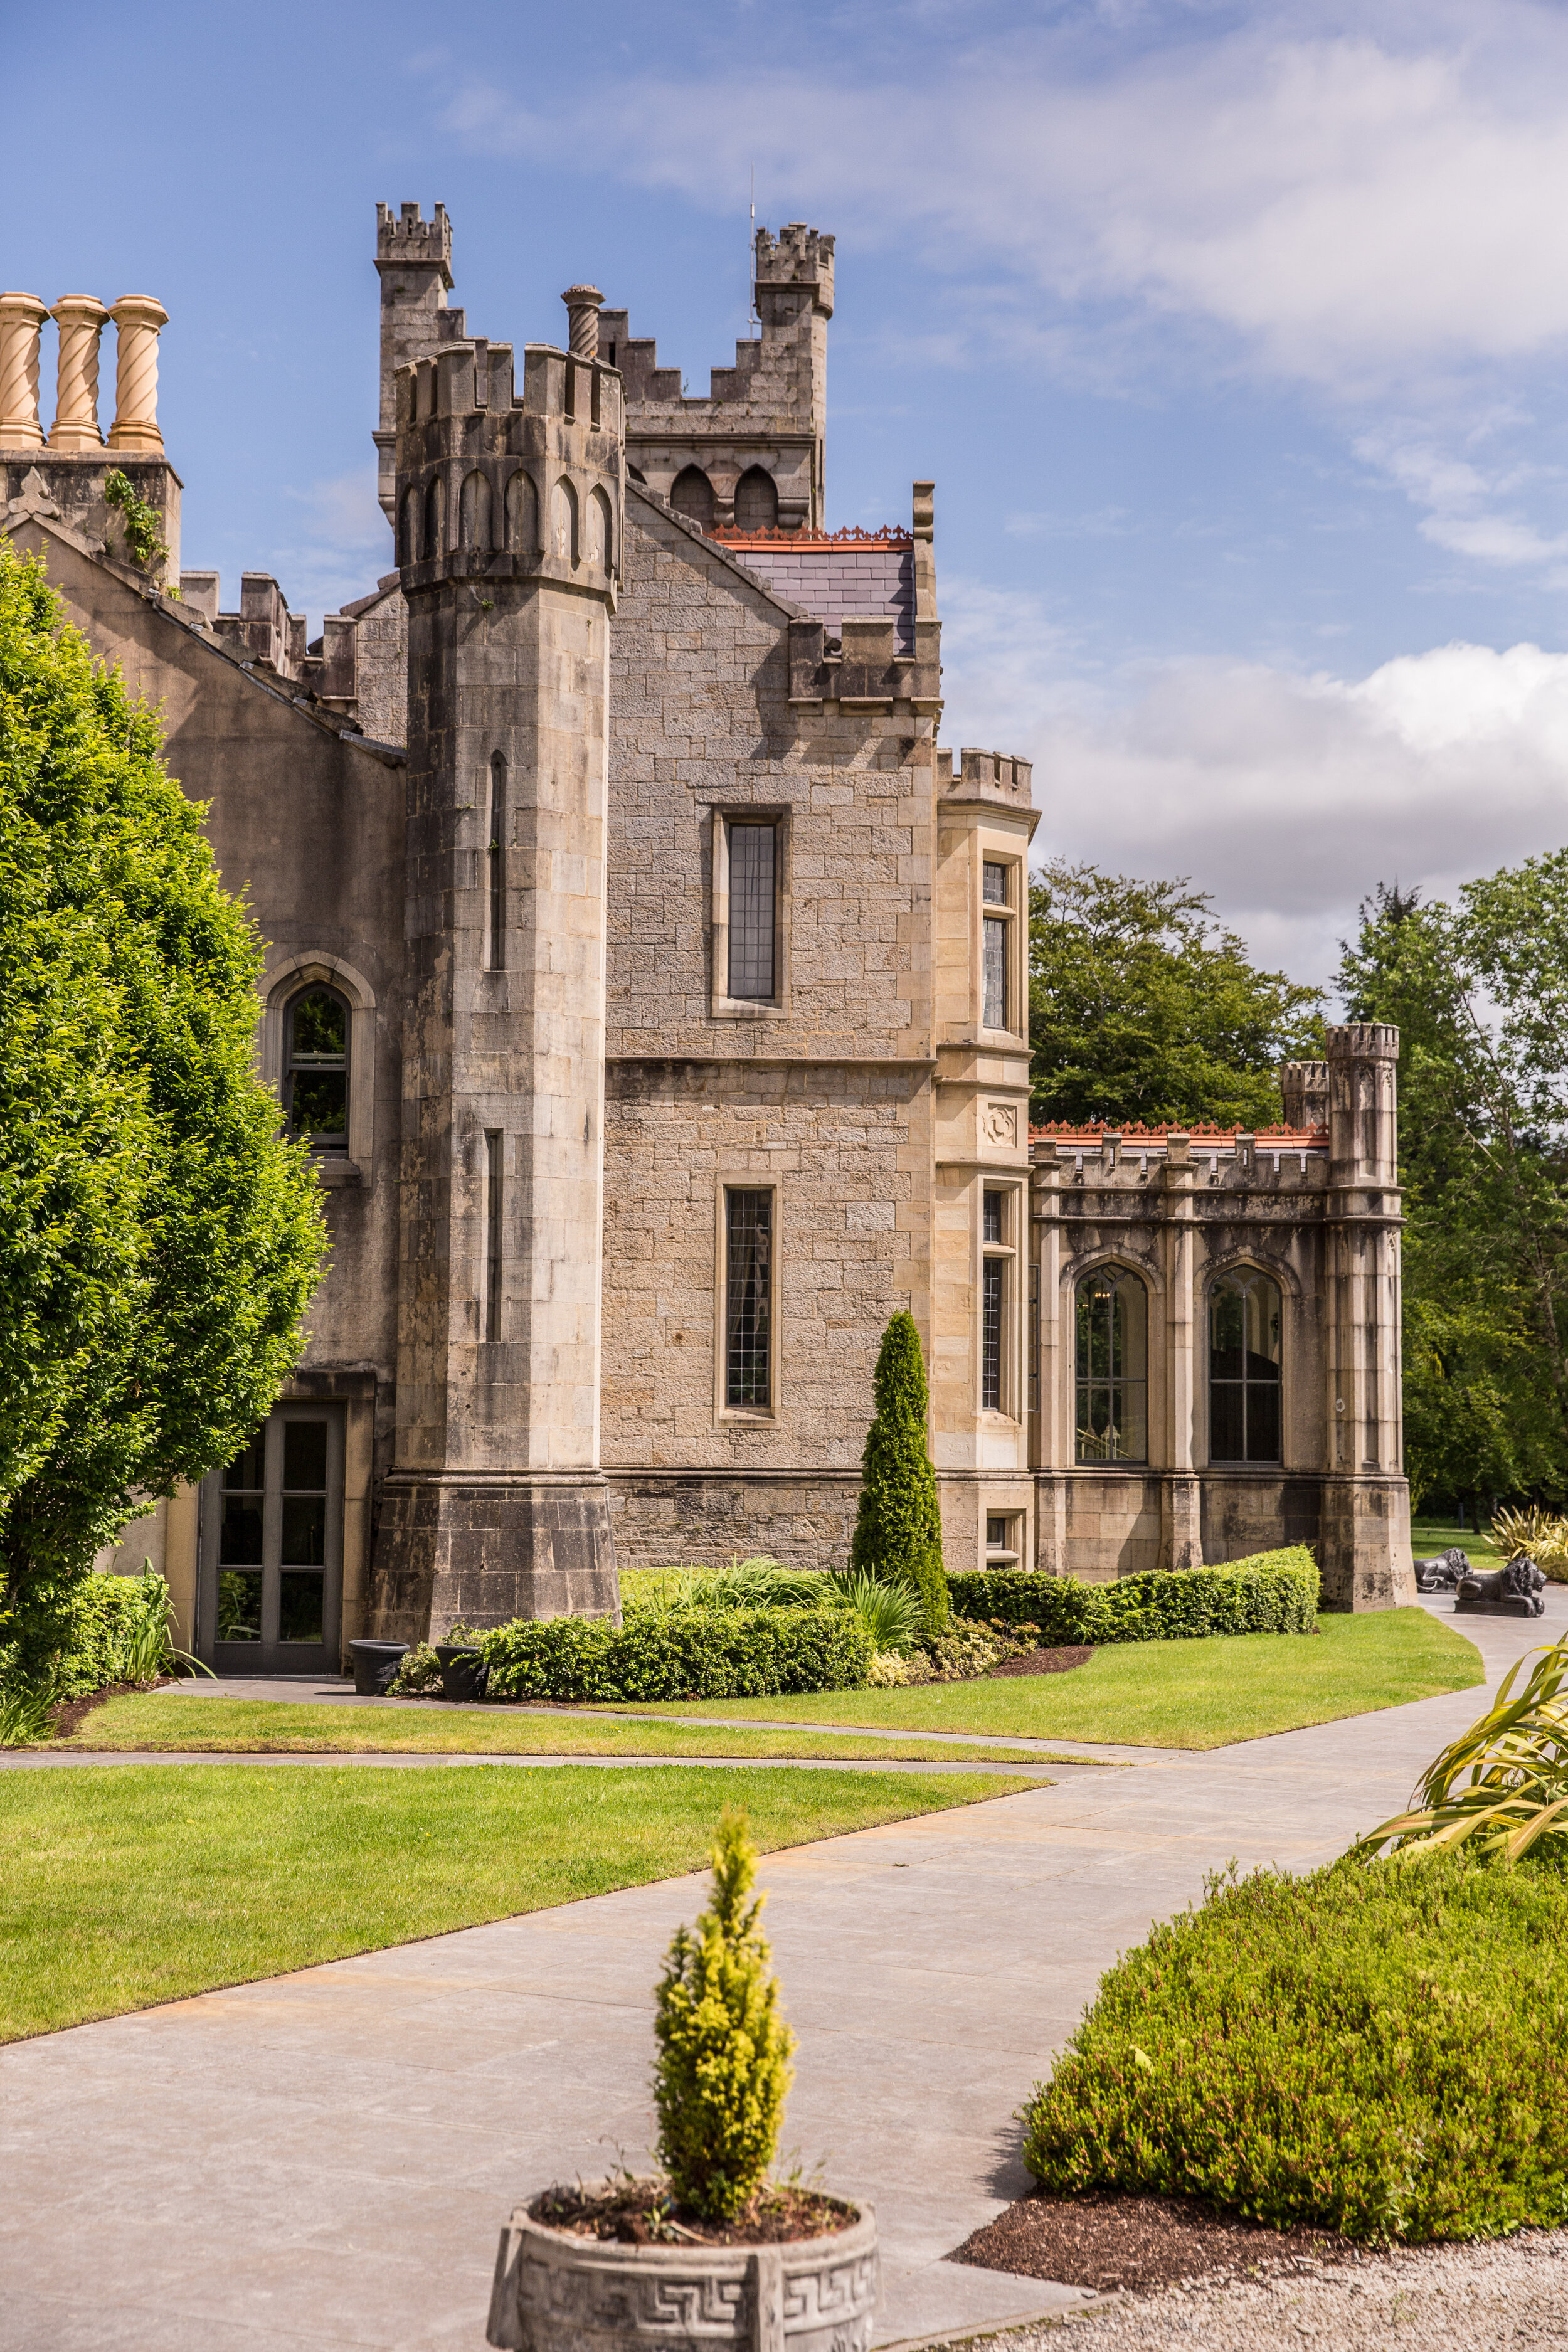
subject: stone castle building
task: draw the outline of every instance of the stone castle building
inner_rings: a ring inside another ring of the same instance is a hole
[[[158,304],[0,295],[0,520],[18,548],[37,552],[93,646],[163,710],[170,769],[200,801],[225,879],[247,892],[268,950],[258,1051],[289,1128],[311,1139],[333,1250],[295,1378],[243,1454],[129,1530],[121,1559],[164,1565],[195,1646],[222,1668],[334,1666],[349,1636],[617,1605],[614,1568],[764,1551],[823,1566],[847,1555],[878,1346],[889,1315],[908,1307],[923,1334],[949,1566],[992,1560],[1102,1577],[1312,1540],[1339,1605],[1386,1605],[1410,1590],[1406,1490],[1400,1474],[1398,1243],[1393,1032],[1331,1031],[1328,1063],[1287,1071],[1289,1128],[1269,1135],[1029,1133],[1026,919],[1033,809],[1027,761],[937,742],[942,698],[932,484],[915,482],[908,520],[881,531],[828,531],[825,492],[826,328],[834,309],[834,240],[798,225],[756,236],[756,334],[697,398],[592,287],[570,289],[563,344],[492,342],[451,306],[451,224],[409,205],[377,216],[382,319],[378,476],[395,566],[311,641],[273,578],[247,572],[226,610],[216,573],[180,570],[179,485],[156,423]],[[116,416],[105,441],[96,415],[100,338],[117,327]],[[47,438],[37,412],[41,332],[58,327],[58,402]],[[139,549],[115,470],[155,520],[165,551]]]

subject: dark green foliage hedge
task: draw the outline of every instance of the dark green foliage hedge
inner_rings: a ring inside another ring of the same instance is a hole
[[[680,1610],[633,1617],[617,1629],[608,1620],[565,1617],[515,1622],[483,1637],[490,1698],[621,1701],[762,1696],[864,1686],[875,1643],[864,1621],[847,1609]]]
[[[1196,2196],[1272,2226],[1313,2222],[1366,2241],[1464,2239],[1568,2219],[1568,1885],[1548,1867],[1481,1868],[1458,1856],[1417,1863],[1342,1861],[1300,1880],[1271,1872],[1211,1882],[1203,1906],[1163,1926],[1103,1977],[1095,2003],[1047,2084],[1037,2087],[1026,2111],[1026,2163],[1047,2190],[1070,2193],[1092,2188]]]
[[[955,1572],[948,1580],[952,1606],[964,1618],[1037,1625],[1044,1646],[1055,1646],[1262,1633],[1310,1633],[1314,1630],[1320,1591],[1319,1572],[1308,1548],[1298,1545],[1219,1567],[1148,1573],[1101,1586],[1017,1570]]]
[[[142,1579],[89,1571],[74,1581],[53,1588],[44,1602],[30,1610],[0,1649],[0,1688],[16,1677],[35,1681],[52,1672],[53,1687],[60,1697],[78,1697],[123,1677],[122,1653],[127,1637],[147,1609]]]
[[[942,1560],[941,1516],[934,1469],[927,1448],[928,1388],[918,1328],[908,1312],[891,1317],[881,1343],[874,1376],[875,1412],[863,1453],[863,1481],[849,1559],[850,1570],[912,1587],[921,1597],[929,1632],[940,1634],[948,1621],[950,1603]]]

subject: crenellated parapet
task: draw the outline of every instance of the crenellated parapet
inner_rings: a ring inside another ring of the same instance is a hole
[[[1019,757],[963,746],[955,767],[952,751],[940,749],[936,756],[938,793],[946,800],[959,801],[993,802],[1005,806],[1027,810],[1032,807],[1032,762]]]
[[[625,375],[628,457],[632,475],[701,527],[820,531],[825,526],[826,331],[834,309],[834,238],[797,222],[774,236],[765,227],[756,231],[752,296],[761,334],[736,343],[734,365],[712,369],[706,396],[688,397],[680,370],[659,366],[656,341],[631,336],[626,310],[600,312],[600,347]]]
[[[613,606],[620,555],[624,483],[624,406],[619,372],[595,358],[544,345],[525,346],[520,384],[516,383],[513,347],[474,338],[399,371],[396,386],[396,551],[405,593],[411,596],[447,580],[542,579],[601,595]]]

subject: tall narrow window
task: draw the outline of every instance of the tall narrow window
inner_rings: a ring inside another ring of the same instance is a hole
[[[485,1216],[485,1270],[483,1328],[486,1341],[500,1340],[503,1267],[502,1257],[503,1212],[503,1137],[500,1131],[485,1132],[486,1160]]]
[[[1039,1265],[1031,1254],[1028,1273],[1029,1330],[1028,1335],[1028,1409],[1031,1413],[1039,1412],[1040,1328]]]
[[[771,1408],[771,1328],[773,1195],[770,1190],[730,1190],[726,1192],[726,1402],[729,1407]]]
[[[334,990],[316,987],[297,995],[287,1008],[284,1106],[290,1135],[306,1139],[312,1150],[328,1153],[347,1152],[350,1015],[348,1003]]]
[[[1147,1460],[1147,1294],[1142,1281],[1129,1270],[1104,1266],[1078,1284],[1076,1294],[1076,1460],[1083,1465]]]
[[[507,792],[507,765],[502,754],[496,752],[490,761],[487,865],[487,904],[484,967],[496,971],[505,968],[505,820]]]
[[[1001,1412],[1003,1404],[1003,1339],[1006,1260],[988,1257],[983,1263],[981,1352],[981,1402],[983,1410]]]
[[[983,946],[984,1026],[1005,1031],[1008,1026],[1008,918],[987,912],[984,919]],[[1005,863],[987,860],[983,865],[983,900],[985,907],[1007,907],[1008,868]]]
[[[1261,1274],[1238,1274],[1217,1280],[1210,1297],[1210,1457],[1212,1462],[1276,1463],[1280,1460],[1281,1300],[1278,1285]]]
[[[777,826],[773,824],[730,822],[728,828],[729,869],[728,994],[735,999],[768,1002],[775,997],[776,869]]]

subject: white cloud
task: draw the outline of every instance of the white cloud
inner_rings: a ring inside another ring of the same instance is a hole
[[[1302,978],[1324,980],[1360,899],[1382,878],[1446,893],[1465,878],[1562,845],[1568,836],[1568,656],[1522,643],[1504,651],[1458,643],[1388,662],[1362,680],[1292,674],[1258,665],[1190,662],[1163,667],[1134,681],[1102,679],[1087,686],[1062,667],[1073,647],[1049,618],[955,582],[946,589],[947,740],[1033,755],[1039,822],[1036,856],[1061,854],[1136,875],[1191,875],[1261,955],[1279,960]]]
[[[604,84],[574,108],[542,113],[476,79],[447,106],[445,126],[470,146],[618,172],[715,209],[733,204],[750,168],[826,226],[921,245],[970,283],[983,320],[990,276],[1024,281],[1085,312],[1097,305],[1220,329],[1270,364],[1342,391],[1541,351],[1568,335],[1568,25],[1558,9],[1503,0],[1482,12],[1437,0],[1419,16],[1370,0],[1352,33],[1322,28],[1324,10],[1258,12],[1241,28],[1204,39],[1185,22],[1165,47],[1086,56],[1081,28],[950,49],[939,75],[891,76],[881,55],[858,75],[850,54],[829,80],[767,68]],[[1013,299],[1001,291],[994,305],[1002,335],[1016,331]]]
[[[1407,441],[1394,429],[1363,436],[1355,445],[1358,457],[1384,471],[1417,508],[1426,509],[1419,527],[1423,536],[1433,544],[1495,569],[1542,571],[1548,586],[1568,585],[1568,532],[1545,533],[1519,510],[1518,492],[1542,488],[1539,471],[1514,464],[1488,470],[1447,453],[1426,437]]]

